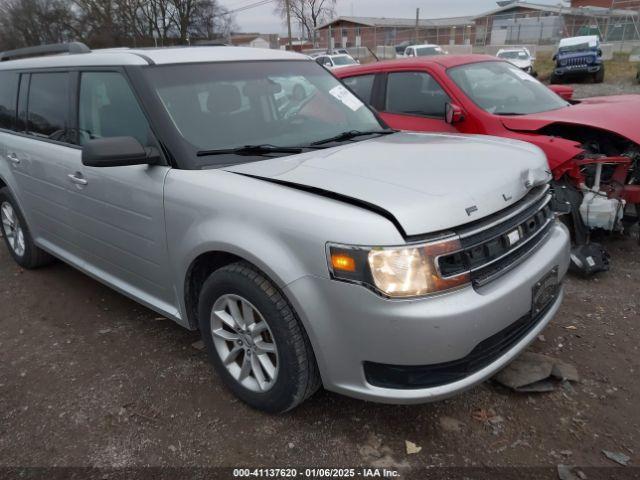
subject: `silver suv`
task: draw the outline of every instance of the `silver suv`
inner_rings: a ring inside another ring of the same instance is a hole
[[[417,403],[445,398],[483,381],[516,357],[548,323],[561,304],[563,279],[569,262],[569,236],[550,208],[547,163],[542,151],[529,144],[480,136],[398,133],[389,129],[339,81],[311,59],[286,52],[224,47],[91,51],[80,43],[3,53],[0,57],[0,199],[3,237],[15,261],[25,268],[41,267],[56,257],[189,329],[200,330],[212,362],[225,384],[246,403],[269,412],[289,411],[320,387],[362,399],[394,403]],[[277,100],[284,90],[298,92],[283,102]]]

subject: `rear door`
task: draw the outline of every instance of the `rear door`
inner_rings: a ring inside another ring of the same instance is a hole
[[[381,95],[379,108],[381,116],[391,127],[402,130],[433,132],[456,132],[457,130],[445,121],[445,104],[451,101],[449,96],[435,79],[429,73],[418,71],[398,71],[385,74],[384,88]]]
[[[168,271],[168,257],[166,244],[163,197],[164,180],[170,168],[162,165],[145,165],[99,168],[80,165],[66,172],[73,182],[70,218],[77,231],[77,240],[82,252],[82,257],[90,269],[117,288],[133,295],[141,301],[161,309],[171,315],[176,315],[174,294]],[[146,147],[159,149],[159,144],[123,70],[97,70],[77,72],[77,101],[78,143],[82,146],[92,139],[129,136],[133,137]]]
[[[14,166],[16,182],[30,229],[36,243],[64,257],[78,256],[75,229],[69,220],[69,179],[66,175],[81,164],[81,153],[79,147],[74,144],[70,116],[70,107],[72,99],[70,87],[70,73],[66,71],[21,73],[18,104],[18,120],[15,134],[5,137],[6,154]]]

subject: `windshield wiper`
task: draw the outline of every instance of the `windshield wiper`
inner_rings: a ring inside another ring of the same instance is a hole
[[[510,116],[519,116],[526,115],[526,114],[518,112],[497,112],[499,113],[494,113],[495,115]]]
[[[299,147],[283,147],[266,144],[262,144],[260,145],[247,145],[240,147],[225,149],[204,150],[196,152],[198,157],[230,154],[234,155],[247,156],[256,155],[261,156],[276,153],[298,154],[303,152],[303,149]]]
[[[311,143],[312,146],[318,145],[349,140],[362,136],[373,135],[386,135],[398,132],[392,129],[384,130],[360,131],[356,130],[346,131],[339,134],[333,137],[321,140]]]

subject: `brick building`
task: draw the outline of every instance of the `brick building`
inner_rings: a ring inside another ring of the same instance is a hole
[[[473,22],[472,17],[458,17],[435,19],[419,20],[416,27],[416,19],[360,17],[339,17],[318,28],[318,42],[321,47],[329,47],[329,37],[334,38],[331,47],[336,48],[359,47],[364,46],[372,48],[378,45],[396,45],[404,42],[419,43],[431,43],[444,45],[451,44],[468,44],[473,43]]]

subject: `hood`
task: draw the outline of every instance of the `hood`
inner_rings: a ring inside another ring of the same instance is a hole
[[[350,199],[371,206],[392,216],[404,236],[420,235],[450,229],[482,218],[497,212],[518,201],[534,186],[548,181],[550,177],[545,156],[537,147],[527,143],[484,136],[472,136],[437,134],[398,133],[392,135],[298,155],[228,167],[224,170],[250,176]]]
[[[528,67],[531,66],[531,60],[529,59],[509,59],[508,61],[512,64],[519,68],[523,69]]]
[[[537,131],[554,123],[571,124],[592,127],[618,134],[640,145],[640,130],[637,126],[640,122],[640,95],[618,95],[620,96],[596,97],[590,98],[568,107],[556,110],[534,114],[508,117],[501,117],[501,121],[506,128],[516,131]]]

